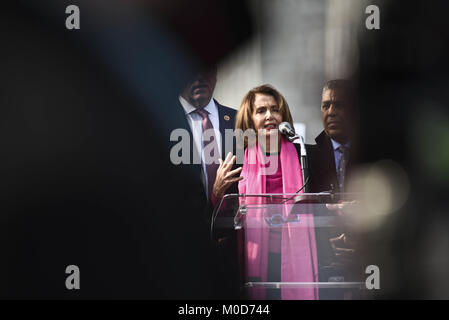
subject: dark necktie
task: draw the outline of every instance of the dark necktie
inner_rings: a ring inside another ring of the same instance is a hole
[[[206,170],[207,178],[207,196],[209,200],[212,191],[216,176],[216,173],[219,166],[218,161],[220,155],[219,154],[218,144],[213,129],[214,129],[208,115],[208,112],[203,109],[197,109],[196,111],[202,118],[203,145],[203,150]]]
[[[348,153],[349,149],[342,145],[340,145],[337,149],[337,151],[339,151],[341,155],[337,170],[337,175],[339,186],[339,190],[340,192],[344,192],[345,177],[346,171],[346,167],[348,159],[349,154]]]

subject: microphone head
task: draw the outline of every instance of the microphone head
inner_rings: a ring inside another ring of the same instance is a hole
[[[294,130],[288,122],[282,122],[279,126],[279,131],[283,134],[290,137],[295,135],[295,131]]]

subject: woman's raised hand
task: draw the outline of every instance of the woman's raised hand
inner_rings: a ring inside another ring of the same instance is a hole
[[[235,177],[235,175],[241,173],[242,167],[232,170],[231,169],[234,164],[236,160],[236,156],[229,152],[226,157],[224,161],[219,158],[219,166],[217,172],[216,179],[213,188],[213,193],[216,198],[220,198],[223,197],[227,189],[234,183],[243,179],[241,176]]]

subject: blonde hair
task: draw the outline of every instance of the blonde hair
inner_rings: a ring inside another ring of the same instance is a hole
[[[235,129],[240,129],[244,132],[249,129],[255,130],[254,124],[252,120],[252,116],[254,111],[254,105],[256,94],[260,94],[272,96],[276,102],[278,106],[282,117],[282,121],[287,121],[293,128],[293,121],[289,107],[287,102],[283,95],[272,86],[267,84],[265,84],[254,88],[247,93],[244,97],[241,104],[236,116],[236,120]],[[248,143],[246,136],[244,139],[244,146],[246,147]]]

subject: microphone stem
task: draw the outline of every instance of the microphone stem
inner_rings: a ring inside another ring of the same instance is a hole
[[[307,180],[308,182],[309,177],[309,173],[308,166],[307,157],[306,155],[302,155],[301,158],[301,166],[302,172],[303,184],[305,184]],[[309,185],[311,184],[306,184],[308,185],[304,185],[303,193],[308,193],[309,191]]]

